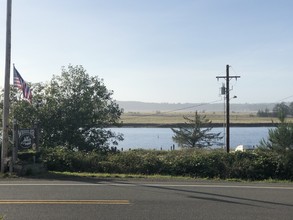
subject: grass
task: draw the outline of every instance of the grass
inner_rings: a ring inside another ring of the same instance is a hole
[[[293,184],[293,182],[289,180],[266,179],[265,180],[255,181],[239,179],[232,178],[234,179],[205,178],[196,178],[188,176],[183,176],[161,175],[156,175],[134,174],[126,174],[104,173],[98,173],[76,172],[64,172],[54,171],[50,171],[47,173],[34,176],[34,178],[55,179],[85,178],[116,179],[134,179],[157,180],[172,181],[176,180],[180,181],[181,180],[198,181],[229,182],[239,182],[246,183],[244,182],[265,183],[276,183]],[[7,178],[12,177],[9,175],[10,176],[5,175],[5,177],[2,175],[0,177]],[[4,220],[4,216],[0,216],[0,220]],[[17,178],[15,175],[13,178]]]
[[[249,182],[260,183],[280,183],[293,184],[293,182],[288,180],[264,179],[266,180],[256,181],[247,180],[239,179],[222,179],[216,178],[212,179],[206,178],[197,178],[186,176],[182,176],[160,175],[154,175],[132,174],[121,174],[99,173],[95,173],[73,172],[63,172],[51,171],[50,170],[49,175],[56,176],[60,175],[61,176],[70,178],[70,177],[91,178],[105,178],[113,179],[111,178],[126,179],[137,179],[158,180],[166,180],[164,181],[172,180],[176,180],[180,181],[181,180],[199,181],[203,181],[224,182],[238,182],[245,183]]]
[[[180,179],[193,179],[190,177],[185,177],[166,175],[153,175],[135,174],[121,174],[103,173],[95,173],[77,172],[64,172],[50,171],[49,174],[66,176],[71,177],[83,177],[102,178],[124,178],[143,179],[175,179],[173,178]]]
[[[180,112],[178,113],[124,113],[121,118],[124,124],[130,124],[128,123],[135,124],[175,124],[184,123],[185,121],[182,116],[194,117],[194,112]],[[254,113],[240,113],[230,112],[230,123],[234,123],[251,124],[255,123],[262,124],[273,123],[271,121],[278,122],[278,118],[263,117],[259,117]],[[218,124],[224,123],[224,113],[218,112],[209,112],[207,113],[200,113],[198,114],[206,115],[208,119],[215,123],[220,123]]]

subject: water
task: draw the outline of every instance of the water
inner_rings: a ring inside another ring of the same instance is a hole
[[[111,130],[115,132],[124,134],[124,141],[119,142],[118,149],[124,148],[122,149],[124,150],[141,148],[146,149],[169,150],[174,143],[176,149],[179,146],[172,140],[173,132],[170,128],[111,128]],[[230,145],[232,149],[239,145],[259,145],[259,143],[263,138],[266,139],[268,138],[268,127],[230,127]],[[216,133],[221,132],[221,135],[224,136],[225,128],[215,128],[211,131]],[[221,140],[224,146],[225,137]]]

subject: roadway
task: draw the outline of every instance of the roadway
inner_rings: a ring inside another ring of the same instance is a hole
[[[18,179],[14,180],[0,180],[0,216],[4,216],[4,220],[32,220],[36,219],[49,220],[54,219],[71,220],[116,219],[134,220],[150,219],[154,220],[186,219],[215,219],[219,220],[238,219],[244,220],[259,219],[271,220],[280,219],[293,219],[293,184],[251,183],[235,183],[204,181],[184,181],[126,180],[122,179],[102,180],[85,179],[65,180],[49,180]]]

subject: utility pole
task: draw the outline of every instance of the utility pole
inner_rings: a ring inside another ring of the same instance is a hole
[[[1,173],[5,172],[6,161],[9,142],[8,132],[9,130],[9,104],[10,82],[10,76],[11,54],[11,18],[12,4],[12,0],[7,0],[7,11],[6,32],[6,50],[5,67],[4,96],[3,117],[3,126],[2,139],[1,160]]]
[[[239,76],[229,76],[229,70],[230,66],[228,65],[226,65],[226,76],[219,76],[215,77],[219,80],[221,78],[227,79],[226,80],[226,86],[225,90],[226,100],[226,148],[228,154],[230,151],[230,84],[229,86],[230,79],[231,79],[235,78],[236,80],[241,77]]]

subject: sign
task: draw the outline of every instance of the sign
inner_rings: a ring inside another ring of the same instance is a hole
[[[19,129],[18,133],[19,137],[19,147],[23,149],[27,149],[31,148],[34,142],[35,134],[35,133],[34,129]]]

